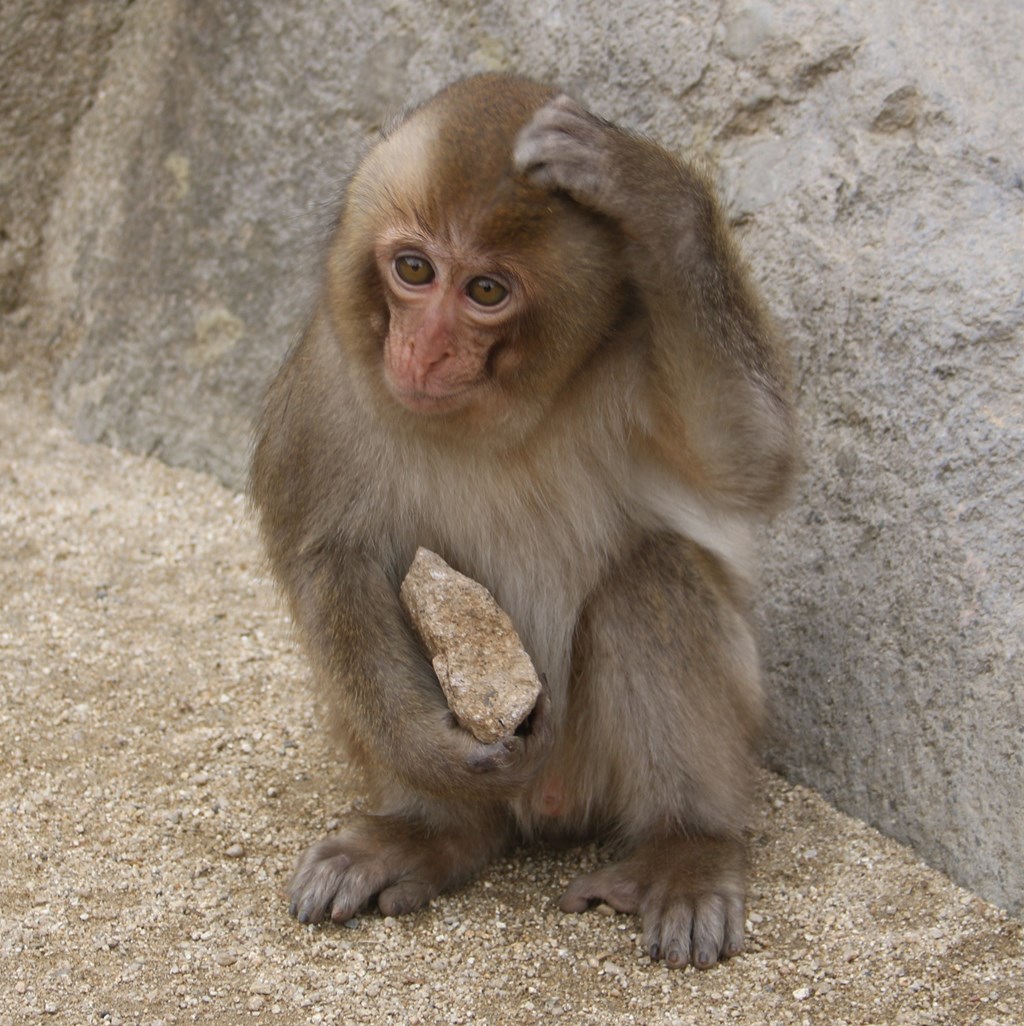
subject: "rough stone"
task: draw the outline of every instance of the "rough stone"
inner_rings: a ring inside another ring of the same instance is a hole
[[[482,742],[489,743],[511,736],[534,707],[541,690],[541,683],[508,615],[500,608],[485,587],[452,569],[439,555],[420,547],[399,591],[402,602],[429,655],[445,696],[456,719]]]

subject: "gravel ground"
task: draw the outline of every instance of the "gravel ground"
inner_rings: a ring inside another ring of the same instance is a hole
[[[919,863],[912,853],[830,808],[814,794],[765,774],[751,831],[752,871],[748,953],[711,971],[670,971],[642,957],[635,919],[599,909],[581,916],[560,914],[553,901],[572,874],[596,860],[595,850],[516,852],[475,883],[402,920],[367,915],[347,927],[302,927],[288,917],[282,889],[296,854],[360,802],[358,781],[328,752],[306,685],[307,670],[264,570],[244,501],[206,476],[74,441],[39,403],[16,398],[8,385],[0,414],[0,1026],[37,1022],[156,1025],[176,1023],[581,1024],[1024,1024],[1024,942],[1021,925]]]

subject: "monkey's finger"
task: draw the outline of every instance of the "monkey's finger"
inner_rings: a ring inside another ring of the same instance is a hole
[[[638,909],[641,919],[643,931],[643,945],[652,960],[657,961],[665,956],[666,946],[663,935],[663,922],[662,911],[666,904],[665,897],[667,890],[667,883],[662,879],[651,884],[642,895]]]
[[[554,729],[550,713],[551,705],[548,690],[542,690],[526,722],[526,729],[524,735],[526,743],[532,754],[545,751],[550,748],[554,738]]]
[[[564,93],[538,109],[530,121],[521,131],[517,139],[513,157],[516,165],[522,169],[528,166],[538,146],[542,149],[546,137],[564,140],[580,139],[589,143],[599,139],[601,131],[610,126]]]
[[[517,138],[513,157],[516,168],[541,187],[565,189],[580,201],[594,198],[608,172],[602,140],[610,128],[567,96],[561,96],[538,110]]]
[[[726,916],[724,938],[722,950],[723,956],[727,958],[741,953],[744,948],[745,916],[745,904],[742,896],[731,896],[725,898],[726,908]]]
[[[361,858],[353,860],[345,870],[335,876],[334,884],[335,888],[331,908],[330,917],[333,922],[340,923],[346,922],[369,904],[374,895],[384,887],[388,881],[389,868],[386,859]]]
[[[330,920],[334,923],[345,923],[355,917],[365,906],[367,902],[348,892],[335,894],[330,911]]]
[[[675,901],[666,905],[663,892],[656,902],[646,903],[642,913],[645,941],[652,958],[663,958],[670,968],[684,967],[690,962],[692,948],[691,939],[693,920],[693,908],[689,901]]]
[[[472,772],[485,773],[506,768],[514,764],[517,760],[522,748],[522,740],[516,737],[510,736],[489,744],[483,744],[475,746],[467,758],[467,763]]]
[[[617,866],[608,866],[593,873],[579,876],[574,879],[559,900],[559,906],[563,912],[583,912],[592,902],[603,901],[617,911],[627,913],[636,913],[639,905],[639,892],[636,882],[623,874]]]
[[[289,886],[290,902],[290,913],[302,923],[319,923],[325,919],[334,902],[338,890],[339,880],[344,874],[349,864],[347,857],[340,855],[330,859],[309,864],[297,871]]]

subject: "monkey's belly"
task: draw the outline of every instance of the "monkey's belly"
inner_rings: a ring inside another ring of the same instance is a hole
[[[540,817],[549,818],[562,817],[568,810],[567,796],[565,782],[561,775],[553,774],[541,778],[532,796],[531,805],[533,813]]]
[[[561,770],[550,770],[539,778],[528,793],[514,806],[522,837],[528,840],[539,840],[558,846],[575,844],[594,836],[605,820],[590,807],[577,787],[570,773],[566,773],[563,766]]]

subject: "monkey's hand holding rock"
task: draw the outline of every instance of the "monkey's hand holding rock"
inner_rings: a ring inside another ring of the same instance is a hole
[[[420,547],[399,592],[404,607],[428,653],[455,719],[479,740],[487,745],[512,736],[538,703],[542,691],[540,680],[509,618],[483,586],[457,572],[433,552]],[[536,713],[530,727],[537,731],[544,704]]]

